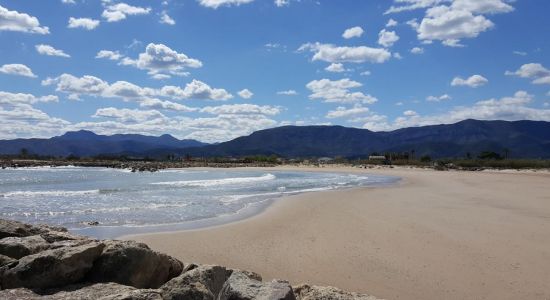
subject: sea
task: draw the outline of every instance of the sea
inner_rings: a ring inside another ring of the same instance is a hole
[[[67,227],[72,232],[102,238],[116,238],[124,235],[200,228],[228,223],[255,215],[282,196],[304,193],[358,187],[375,187],[394,184],[398,181],[397,177],[363,174],[243,169],[168,169],[157,172],[142,172],[136,173],[123,169],[66,166],[6,169],[0,171],[0,217],[35,224],[47,224]]]

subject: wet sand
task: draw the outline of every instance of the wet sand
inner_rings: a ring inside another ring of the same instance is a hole
[[[402,182],[392,187],[364,188],[304,194],[282,198],[260,214],[247,219],[224,225],[196,230],[124,237],[145,242],[154,249],[170,254],[186,262],[216,264],[255,271],[263,275],[264,279],[281,278],[289,280],[294,284],[305,282],[322,285],[330,285],[353,291],[364,292],[385,299],[550,299],[550,174],[545,172],[441,172],[430,170],[398,168],[393,169],[363,170],[347,168],[312,168],[318,171],[346,171],[398,176],[403,178]]]

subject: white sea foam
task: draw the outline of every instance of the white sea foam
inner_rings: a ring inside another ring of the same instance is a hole
[[[255,182],[268,181],[276,179],[276,176],[268,173],[262,176],[256,177],[239,177],[219,179],[198,180],[182,181],[174,181],[151,183],[157,185],[165,185],[187,187],[205,187],[234,184]]]
[[[66,197],[98,194],[102,191],[98,190],[83,190],[79,191],[57,190],[52,191],[18,191],[8,192],[0,195],[6,198],[15,197],[38,197],[47,196]]]

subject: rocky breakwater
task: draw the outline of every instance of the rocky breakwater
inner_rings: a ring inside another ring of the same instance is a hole
[[[220,266],[183,263],[169,256],[152,250],[145,244],[131,241],[99,240],[71,234],[64,228],[43,225],[34,226],[14,221],[0,219],[0,299],[137,299],[235,300],[262,299],[266,300],[361,299],[376,300],[372,296],[346,292],[335,288],[304,285],[292,287],[287,281],[277,280],[263,282],[261,276],[253,272],[231,269]]]

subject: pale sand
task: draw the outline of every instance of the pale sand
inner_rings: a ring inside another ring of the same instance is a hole
[[[264,212],[254,217],[234,223],[200,230],[162,234],[154,234],[126,237],[145,242],[155,249],[172,255],[186,262],[216,264],[255,271],[263,275],[264,279],[279,278],[290,280],[293,284],[305,282],[321,285],[332,285],[348,290],[368,293],[385,299],[550,299],[550,174],[526,172],[442,172],[427,170],[390,169],[386,170],[365,170],[361,172],[401,176],[404,180],[395,187],[357,189],[303,194],[278,200]],[[358,169],[335,169],[341,171]]]

